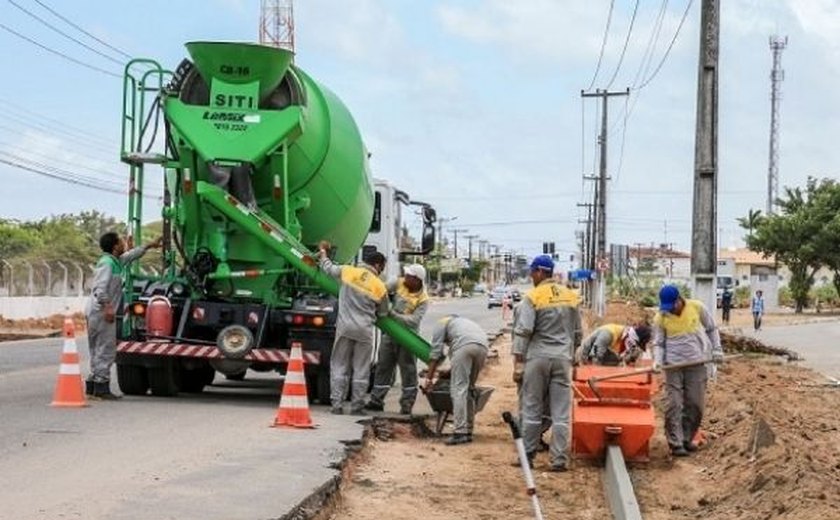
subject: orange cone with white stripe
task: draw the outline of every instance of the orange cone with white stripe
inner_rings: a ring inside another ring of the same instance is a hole
[[[298,342],[292,342],[291,354],[283,384],[282,393],[275,421],[273,426],[289,426],[301,428],[314,428],[311,418],[308,402],[306,383],[303,364],[302,345]]]
[[[85,399],[79,361],[79,356],[75,338],[75,328],[72,318],[68,316],[65,320],[63,330],[64,342],[58,378],[53,400],[50,406],[59,407],[84,407],[88,405]]]

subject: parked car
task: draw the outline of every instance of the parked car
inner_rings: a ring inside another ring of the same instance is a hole
[[[494,307],[501,307],[506,299],[509,306],[512,304],[513,300],[511,293],[507,290],[503,288],[496,288],[488,294],[488,303],[487,305],[488,309],[492,309]]]

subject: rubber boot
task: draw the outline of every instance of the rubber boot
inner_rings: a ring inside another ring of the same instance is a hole
[[[108,400],[112,401],[121,399],[123,397],[111,393],[110,388],[110,381],[104,382],[98,382],[94,383],[93,397],[97,399],[104,400]]]

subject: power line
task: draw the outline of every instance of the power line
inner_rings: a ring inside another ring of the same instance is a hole
[[[125,195],[126,191],[113,184],[109,185],[97,180],[70,172],[20,158],[19,160],[7,159],[0,157],[0,164],[5,164],[14,168],[26,171],[56,180],[96,190]],[[146,195],[144,193],[143,197],[148,199],[157,200],[161,198],[158,196]],[[17,157],[13,155],[5,152],[0,152],[0,154],[8,156]]]
[[[598,59],[595,71],[589,86],[584,90],[591,90],[597,78],[603,59],[606,43],[608,38],[615,0],[610,0],[610,3],[607,20]]]
[[[609,90],[613,84],[621,68],[623,62],[633,29],[639,5],[639,0],[636,0],[630,22],[628,30],[618,63],[614,72],[605,89]]]
[[[674,35],[666,51],[661,60],[652,74],[652,75],[636,88],[637,91],[646,87],[657,75],[666,61],[679,35],[693,3],[693,0],[689,0],[685,10]]]
[[[638,84],[638,80],[642,77],[646,76],[652,61],[654,50],[659,38],[667,9],[668,0],[663,0],[652,31],[644,52],[638,69],[634,77],[631,89],[635,89]]]
[[[2,23],[0,23],[0,28],[19,38],[28,42],[44,50],[71,62],[89,69],[117,78],[122,78],[122,75],[98,67],[72,57],[59,51],[53,49],[14,30]]]
[[[86,137],[110,148],[113,146],[116,150],[115,141],[111,141],[103,136],[75,126],[51,117],[43,115],[11,102],[5,99],[0,98],[0,104],[10,107],[12,111],[24,114],[32,118],[39,119],[45,121],[51,125],[57,125],[82,137]],[[20,115],[17,117],[25,117]]]
[[[121,66],[125,64],[119,60],[96,49],[68,34],[17,3],[13,0],[7,0],[12,5],[26,14],[57,33],[98,55]]]
[[[43,8],[55,16],[63,21],[99,43],[123,56],[127,59],[132,59],[131,55],[108,43],[92,34],[54,10],[43,2],[39,0],[33,0]]]
[[[102,157],[114,157],[116,154],[115,149],[109,149],[102,145],[87,140],[74,134],[65,132],[59,129],[46,129],[33,123],[24,121],[11,114],[5,114],[0,117],[0,122],[4,119],[8,122],[23,126],[38,132],[44,132],[46,135],[60,139],[66,139],[95,152],[95,155]],[[18,135],[21,131],[21,127],[9,126],[0,123],[0,129],[6,130]],[[56,132],[64,135],[62,136],[56,135]]]

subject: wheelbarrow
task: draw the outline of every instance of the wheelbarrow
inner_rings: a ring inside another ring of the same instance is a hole
[[[436,414],[435,433],[440,436],[445,425],[450,416],[453,412],[453,405],[450,390],[450,381],[447,379],[441,379],[436,382],[431,390],[425,393],[427,399],[432,409]],[[494,390],[494,387],[482,386],[475,386],[470,396],[474,400],[476,413],[482,411]]]

